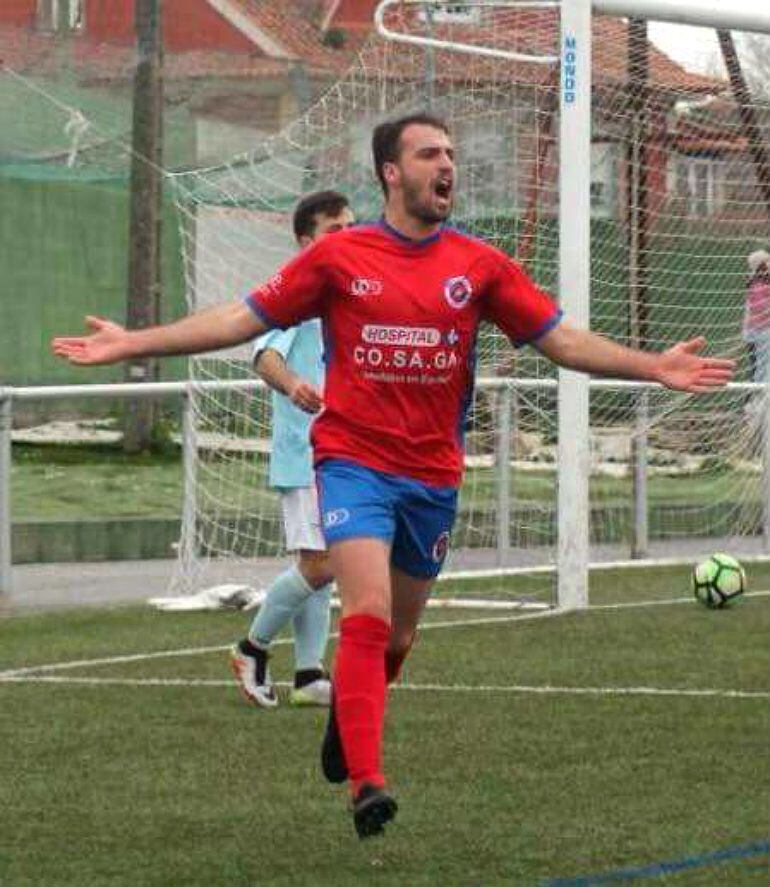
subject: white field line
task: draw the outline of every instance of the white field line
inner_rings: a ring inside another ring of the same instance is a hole
[[[660,688],[654,687],[582,687],[514,685],[471,685],[411,684],[405,683],[396,685],[392,689],[398,691],[440,693],[461,693],[560,695],[604,696],[700,697],[734,699],[770,699],[770,691],[749,691],[726,689]],[[0,677],[0,683],[30,684],[29,683],[88,686],[155,687],[167,688],[176,687],[212,687],[221,688],[234,686],[234,680],[142,678],[135,679],[83,677],[48,675],[10,675]],[[293,685],[286,682],[276,682],[278,686],[288,687]]]
[[[183,657],[222,652],[230,649],[231,644],[170,650],[43,664],[15,669],[0,670],[0,681],[8,682],[14,678],[95,666],[113,665],[167,658]],[[681,598],[590,606],[586,611],[549,610],[523,614],[498,616],[481,617],[469,619],[428,622],[420,625],[420,632],[436,629],[470,627],[474,626],[524,622],[551,618],[569,613],[589,613],[593,611],[618,611],[623,609],[652,607],[679,604],[694,604],[693,600],[690,596]],[[770,596],[770,590],[747,593],[744,597],[763,597]],[[279,639],[274,642],[273,646],[292,644],[292,639]],[[330,639],[338,638],[338,633],[332,633]]]
[[[121,664],[158,659],[190,656],[227,651],[233,644],[226,645],[178,649],[98,658],[85,660],[74,660],[0,671],[0,681],[13,677],[96,666]],[[443,622],[431,622],[420,626],[421,632],[429,629],[524,621],[544,618],[556,615],[557,611],[541,611],[524,615],[484,617],[467,620],[451,620]],[[274,641],[272,646],[293,644],[292,640],[287,638]],[[336,639],[339,633],[331,633],[329,639]]]

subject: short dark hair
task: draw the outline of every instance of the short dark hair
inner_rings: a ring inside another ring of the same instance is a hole
[[[449,136],[449,127],[444,120],[428,112],[418,112],[390,121],[386,121],[378,125],[373,131],[372,144],[372,149],[375,171],[386,197],[388,192],[383,172],[384,163],[397,162],[401,149],[400,140],[403,130],[413,124],[429,126],[442,131]]]
[[[323,215],[332,217],[336,216],[349,206],[349,202],[346,196],[336,191],[326,190],[312,193],[303,198],[297,205],[294,211],[292,221],[295,238],[299,241],[301,236],[314,237],[318,221],[317,216]]]

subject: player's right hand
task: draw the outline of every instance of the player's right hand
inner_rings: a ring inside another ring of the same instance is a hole
[[[78,365],[95,365],[116,363],[130,356],[128,332],[119,324],[94,316],[86,316],[86,324],[92,331],[89,335],[74,337],[55,337],[51,343],[51,349],[54,354]]]

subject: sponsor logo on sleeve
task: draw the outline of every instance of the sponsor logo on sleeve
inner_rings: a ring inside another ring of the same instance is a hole
[[[467,305],[472,295],[472,286],[470,281],[466,276],[450,277],[444,283],[444,295],[447,302],[453,309],[460,309]]]
[[[258,286],[255,292],[256,295],[265,298],[276,297],[280,295],[283,279],[282,274],[279,272],[272,276],[265,282]]]
[[[277,272],[268,280],[265,286],[268,292],[277,295],[279,294],[283,283],[283,278],[281,272]]]
[[[357,277],[352,279],[350,285],[350,294],[357,297],[376,296],[381,295],[383,291],[383,284],[382,280],[370,278]]]

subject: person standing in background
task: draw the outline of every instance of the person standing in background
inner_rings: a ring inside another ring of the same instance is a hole
[[[758,250],[751,253],[747,258],[750,275],[747,290],[743,326],[743,336],[748,349],[752,381],[760,383],[767,383],[770,364],[770,253],[764,250]]]
[[[290,620],[294,635],[295,664],[294,685],[288,696],[290,706],[330,705],[330,683],[322,665],[329,632],[332,573],[320,523],[310,440],[310,428],[314,414],[322,408],[323,350],[320,320],[311,319],[289,329],[272,331],[256,340],[254,351],[254,370],[272,388],[272,431],[269,483],[280,495],[287,551],[296,552],[296,562],[273,581],[246,637],[232,648],[230,661],[241,695],[251,704],[265,708],[277,707],[278,698],[268,665],[270,643]],[[327,234],[344,229],[354,222],[346,196],[332,190],[309,194],[297,205],[293,217],[293,232],[301,250]]]

